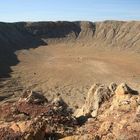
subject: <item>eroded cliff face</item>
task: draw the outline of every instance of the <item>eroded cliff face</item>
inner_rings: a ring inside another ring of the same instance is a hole
[[[59,22],[29,22],[7,23],[0,23],[0,77],[9,77],[11,72],[12,72],[11,67],[16,65],[19,63],[19,59],[18,59],[16,54],[15,53],[19,50],[34,48],[38,48],[37,47],[54,43],[56,44],[61,43],[67,44],[68,43],[73,43],[75,47],[76,46],[95,47],[104,49],[108,48],[111,49],[115,48],[116,49],[129,51],[134,52],[140,52],[140,22],[136,21],[127,22],[117,21],[111,21],[97,22],[93,23],[93,22],[84,21],[70,22],[63,21]]]
[[[67,22],[63,21],[65,22],[36,22],[8,23],[0,23],[0,49],[4,48],[11,49],[21,49],[45,44],[52,40],[52,42],[63,41],[82,41],[86,44],[91,43],[95,44],[99,47],[104,45],[109,46],[123,48],[130,48],[134,50],[135,51],[139,51],[140,49],[139,44],[140,46],[140,22],[134,21],[130,22],[114,21],[94,22],[96,23],[83,21],[71,22]]]
[[[28,33],[29,32],[32,35],[38,38],[43,39],[46,43],[52,40],[52,42],[63,41],[71,42],[72,41],[81,41],[88,46],[88,44],[93,44],[93,46],[95,45],[99,47],[101,46],[106,47],[116,47],[122,49],[131,49],[134,51],[139,51],[140,49],[139,44],[140,46],[140,22],[133,21],[131,22],[113,21],[97,22],[95,23],[83,21],[84,22],[43,22],[29,23],[25,23],[24,27]]]

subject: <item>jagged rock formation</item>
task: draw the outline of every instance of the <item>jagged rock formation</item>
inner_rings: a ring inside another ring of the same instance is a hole
[[[77,110],[75,114],[77,118],[78,117],[83,115],[85,116],[90,114],[92,117],[96,117],[97,115],[98,110],[100,105],[104,102],[108,100],[113,94],[111,90],[110,91],[109,87],[106,86],[101,84],[94,84],[89,90],[84,106],[83,105],[82,109]],[[113,90],[114,88],[112,83],[111,89],[113,86]]]
[[[82,131],[83,135],[85,133],[90,133],[90,134],[94,133],[94,139],[96,135],[97,137],[98,135],[98,139],[104,140],[117,139],[122,139],[126,140],[135,139],[139,139],[139,135],[140,129],[137,127],[140,125],[138,111],[139,113],[139,102],[140,96],[138,92],[130,88],[127,84],[123,83],[119,85],[118,85],[116,89],[114,94],[110,98],[109,97],[107,102],[103,102],[98,109],[98,114],[96,117],[96,119],[88,119],[83,129],[83,127],[80,128],[80,132]],[[94,102],[93,105],[92,107],[94,107]]]
[[[81,109],[76,110],[75,115],[77,117],[91,115],[93,117],[97,117],[99,108],[105,101],[108,101],[114,94],[114,97],[112,103],[112,110],[114,106],[115,107],[121,108],[119,107],[124,104],[128,104],[131,103],[131,96],[133,95],[137,95],[138,93],[138,92],[131,89],[127,84],[123,83],[118,86],[114,83],[112,83],[108,86],[110,87],[100,84],[95,84],[90,88],[86,98],[85,103]],[[134,107],[136,103],[137,102],[134,103]],[[133,101],[133,98],[132,99]]]
[[[62,136],[66,135],[75,134],[74,130],[76,129],[77,123],[76,119],[72,116],[72,111],[60,97],[54,98],[54,100],[52,101],[47,102],[47,104],[42,104],[42,102],[37,102],[36,103],[37,98],[38,100],[43,99],[43,102],[45,98],[43,95],[32,92],[27,91],[27,92],[23,94],[27,96],[21,96],[21,97],[18,102],[15,102],[15,104],[10,103],[8,104],[3,104],[0,108],[2,115],[0,115],[0,139],[3,140],[10,138],[8,137],[15,139],[32,140],[36,140],[53,139],[61,138]],[[7,131],[7,135],[5,135],[6,133]],[[28,99],[30,98],[31,100]],[[4,122],[6,123],[1,123]]]
[[[84,123],[79,123],[79,117],[75,118],[71,110],[59,95],[52,101],[50,101],[44,104],[37,102],[26,102],[26,98],[28,99],[30,94],[34,92],[26,92],[26,97],[22,96],[21,99],[13,104],[4,104],[0,106],[0,111],[2,114],[0,117],[0,139],[3,140],[11,138],[11,139],[36,140],[52,139],[73,140],[83,139],[92,140],[111,140],[122,139],[124,140],[139,139],[140,135],[140,96],[138,92],[130,88],[127,84],[123,83],[117,86],[113,82],[109,87],[105,85],[101,84],[94,84],[88,92],[85,104],[82,109],[87,109],[81,116],[88,114],[87,119]],[[31,99],[42,99],[43,95],[36,96],[36,93],[31,95],[37,97]],[[96,114],[96,119],[94,115],[92,118],[92,114]],[[96,113],[94,113],[94,108]]]

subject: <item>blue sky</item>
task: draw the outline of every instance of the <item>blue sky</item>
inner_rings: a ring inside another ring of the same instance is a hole
[[[51,21],[66,20],[70,21],[81,20],[98,21],[107,20],[140,20],[140,0],[1,0],[0,3],[0,21],[10,22],[23,21]]]

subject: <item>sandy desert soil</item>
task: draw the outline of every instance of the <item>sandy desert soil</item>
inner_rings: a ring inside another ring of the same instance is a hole
[[[60,44],[44,46],[41,46],[35,49],[26,50],[22,50],[17,52],[16,53],[20,62],[18,65],[12,67],[13,72],[12,73],[12,78],[17,79],[24,89],[29,89],[37,91],[41,91],[45,94],[47,98],[51,98],[59,92],[67,102],[69,104],[73,106],[83,104],[84,98],[89,88],[94,83],[103,83],[108,84],[114,81],[117,83],[126,82],[133,87],[140,90],[140,69],[139,65],[140,59],[139,54],[137,54],[115,50],[104,50],[93,47],[95,46],[87,47],[75,46],[71,44],[64,44]]]
[[[74,106],[82,104],[89,88],[95,83],[108,83],[114,82],[118,83],[125,82],[136,89],[140,89],[140,58],[139,54],[140,50],[140,25],[139,21],[124,22],[122,21],[107,21],[94,23],[90,22],[77,22],[32,22],[10,23],[0,23],[0,101],[2,101],[8,97],[12,97],[9,99],[14,101],[16,97],[19,97],[23,90],[29,89],[37,91],[41,91],[50,99],[58,93],[62,95],[67,103]]]

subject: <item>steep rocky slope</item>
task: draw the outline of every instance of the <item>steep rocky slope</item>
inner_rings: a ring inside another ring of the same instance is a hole
[[[82,114],[78,116],[73,114],[73,112],[60,96],[58,94],[52,101],[48,101],[44,96],[36,92],[28,91],[24,92],[19,100],[13,103],[4,104],[0,106],[0,110],[2,114],[0,117],[0,140],[6,140],[10,139],[13,140],[17,139],[28,140],[48,140],[52,139],[56,140],[60,139],[65,140],[117,140],[139,140],[140,136],[140,127],[139,129],[140,121],[140,96],[138,92],[130,88],[127,84],[123,83],[117,86],[118,85],[112,82],[109,86],[102,84],[94,84],[89,91],[86,98]],[[76,110],[79,111],[80,109]]]
[[[0,37],[1,49],[3,45],[4,46],[13,46],[13,49],[20,49],[20,47],[19,46],[24,47],[29,46],[38,45],[42,43],[41,40],[49,41],[49,39],[53,39],[54,42],[56,38],[60,40],[63,39],[70,41],[83,39],[82,40],[88,39],[86,40],[92,41],[92,43],[107,43],[107,45],[112,46],[110,45],[115,45],[115,47],[126,48],[132,48],[135,50],[139,50],[140,36],[140,22],[136,21],[128,22],[116,21],[112,21],[96,22],[94,23],[90,22],[83,21],[79,22],[37,22],[9,23],[1,23],[0,26]],[[17,45],[18,47],[16,48]]]
[[[8,75],[8,73],[12,70],[10,70],[9,66],[15,65],[19,62],[15,54],[14,55],[15,51],[23,49],[35,48],[39,46],[40,45],[45,45],[48,43],[68,42],[79,42],[86,45],[86,46],[90,45],[100,47],[107,47],[123,49],[130,49],[131,51],[138,52],[140,51],[140,22],[132,21],[132,22],[110,21],[99,22],[95,23],[89,22],[82,22],[78,21],[76,22],[35,22],[7,23],[0,23],[0,57],[1,57],[0,61],[1,67],[0,72],[2,73],[0,77]]]

